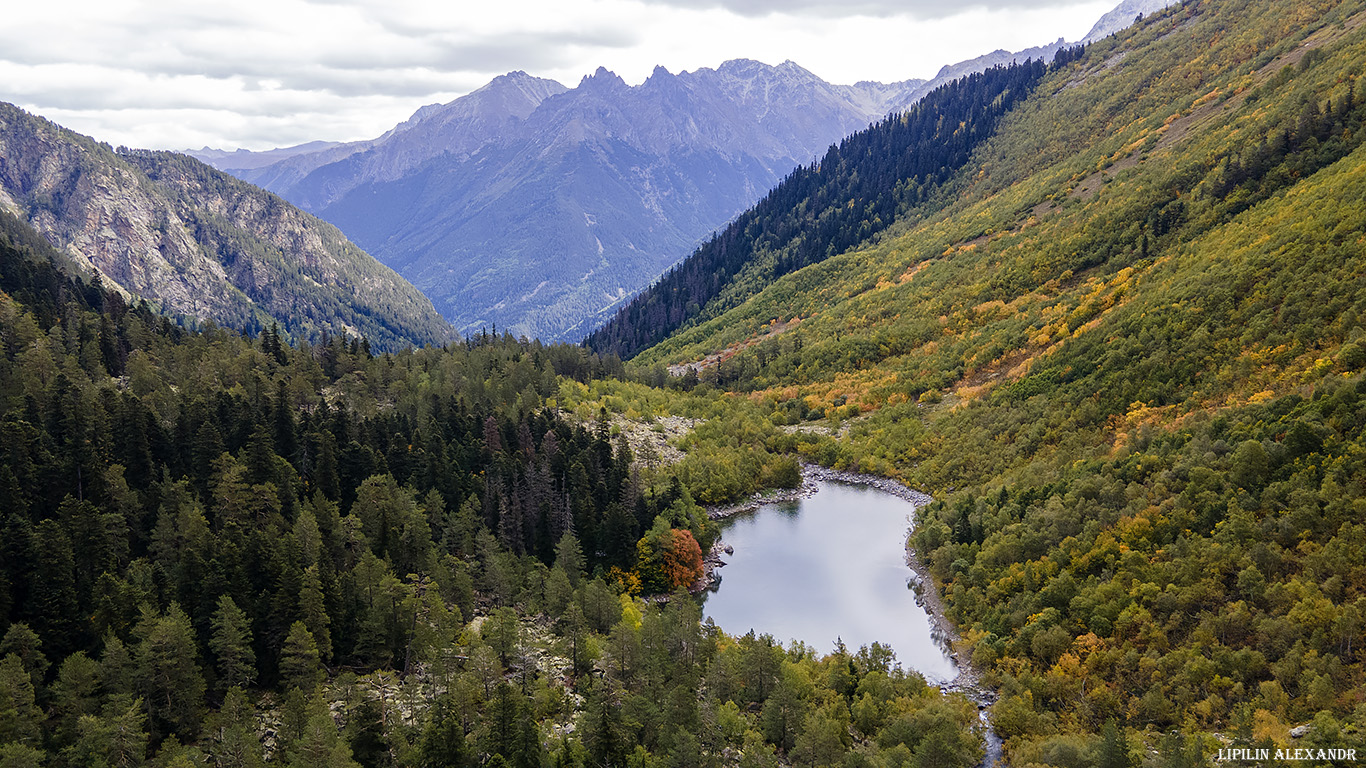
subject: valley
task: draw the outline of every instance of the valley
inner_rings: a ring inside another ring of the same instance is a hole
[[[1366,7],[1358,0],[1188,0],[1037,59],[966,74],[883,116],[920,83],[837,91],[794,66],[741,61],[630,85],[602,69],[573,89],[517,72],[366,142],[212,159],[285,190],[281,198],[180,155],[111,148],[6,106],[0,181],[0,766],[448,766],[502,768],[875,768],[1009,766],[1188,768],[1240,749],[1366,750],[1366,463],[1366,92]],[[731,198],[672,171],[673,198],[697,196],[734,209],[693,236],[669,235],[693,256],[631,288],[589,261],[518,271],[478,243],[519,239],[509,213],[545,204],[585,233],[588,261],[644,241],[621,225],[689,216],[635,208],[649,149],[680,148],[707,82],[750,95],[797,82],[864,106],[848,137],[821,140],[818,109],[799,153],[775,139],[789,116],[766,123],[772,155],[689,154],[708,179],[763,168]],[[475,271],[395,254],[419,238],[436,254],[456,242],[406,225],[455,210],[417,195],[480,175],[506,192],[502,197],[459,191],[501,218],[462,230]],[[496,273],[530,301],[602,294],[582,344],[561,343],[587,314],[492,315],[500,295],[471,293]],[[458,152],[400,151],[404,141],[457,124],[474,143]],[[715,594],[691,595],[721,537],[735,547]],[[369,219],[356,243],[289,203]],[[428,303],[400,275],[452,281]],[[902,497],[832,481],[870,475]],[[613,215],[580,204],[630,190]],[[721,510],[797,498],[722,522]],[[439,317],[458,304],[472,313],[453,331]],[[543,134],[513,127],[554,111]],[[955,669],[972,671],[972,690],[947,684]],[[549,165],[522,166],[532,146]],[[883,528],[857,515],[885,511]]]

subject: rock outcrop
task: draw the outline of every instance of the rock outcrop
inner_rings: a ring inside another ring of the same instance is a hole
[[[336,228],[270,194],[180,154],[115,150],[8,104],[0,103],[0,206],[29,223],[85,270],[129,295],[146,299],[168,313],[253,333],[276,322],[289,337],[308,338],[327,334],[363,335],[382,349],[447,340],[452,332],[418,291],[345,238]]]

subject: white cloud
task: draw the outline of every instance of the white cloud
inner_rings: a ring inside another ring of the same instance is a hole
[[[852,5],[831,0],[716,0],[709,5],[672,0],[500,0],[496,3],[413,0],[242,0],[231,3],[198,3],[163,0],[58,0],[15,5],[0,28],[0,97],[109,143],[164,148],[203,146],[266,148],[316,139],[349,140],[375,137],[425,104],[448,101],[511,69],[572,84],[601,65],[639,83],[660,63],[672,71],[716,66],[729,58],[752,58],[775,64],[789,58],[831,82],[929,77],[943,65],[1001,48],[1016,50],[1058,38],[1078,39],[1112,3],[1105,0],[992,0],[969,6],[924,1],[852,0]]]
[[[681,8],[721,8],[741,16],[765,16],[779,14],[793,14],[831,18],[840,18],[856,15],[886,18],[904,16],[922,20],[947,18],[969,10],[1054,10],[1079,4],[1068,0],[969,0],[951,3],[940,0],[645,0],[650,3]]]

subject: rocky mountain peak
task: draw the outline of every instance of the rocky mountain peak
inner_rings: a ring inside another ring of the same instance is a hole
[[[583,77],[579,85],[579,89],[587,89],[595,91],[609,91],[627,88],[629,87],[621,77],[600,65],[593,74]]]
[[[0,204],[66,253],[78,266],[128,295],[145,298],[169,312],[249,331],[277,322],[289,335],[298,338],[361,332],[383,348],[399,348],[409,343],[441,342],[451,331],[417,290],[348,241],[333,227],[265,192],[181,154],[113,149],[0,101]]]

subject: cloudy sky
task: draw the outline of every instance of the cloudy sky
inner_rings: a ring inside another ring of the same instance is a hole
[[[202,147],[265,149],[318,139],[352,140],[376,137],[425,104],[450,101],[505,72],[518,69],[571,86],[602,65],[635,84],[661,64],[673,72],[714,66],[730,58],[750,58],[774,64],[790,59],[832,83],[931,77],[940,66],[999,49],[1018,50],[1063,38],[1078,40],[1115,0],[540,0],[90,0],[44,0],[9,4],[0,31],[0,98],[113,145],[178,149]]]

